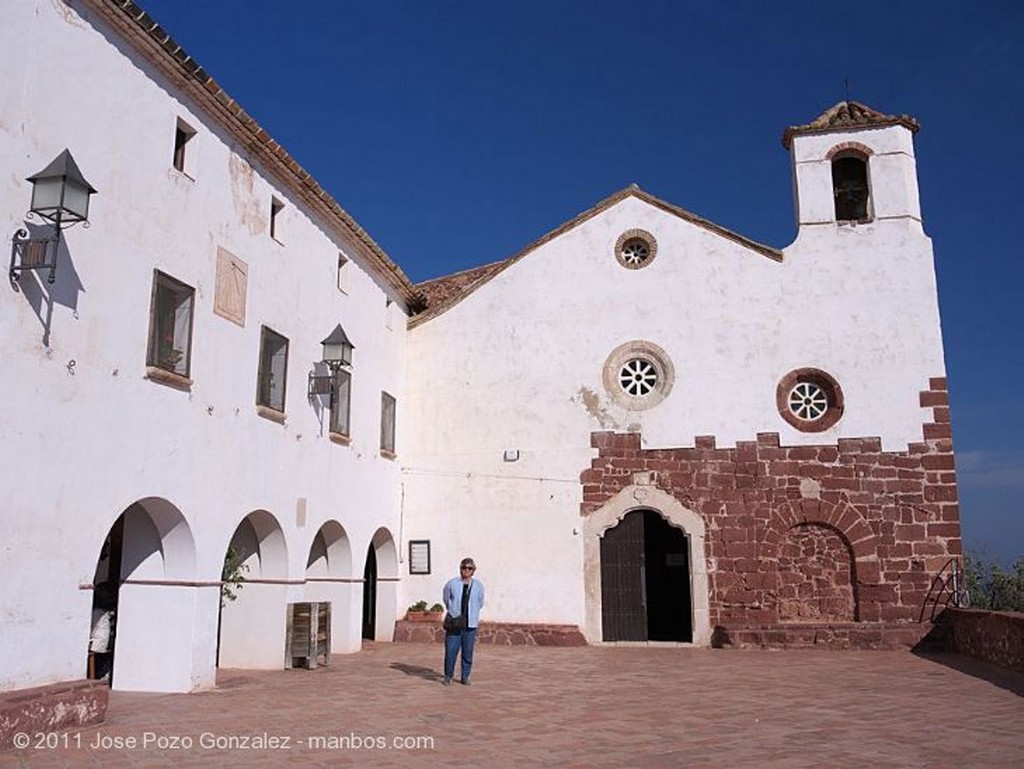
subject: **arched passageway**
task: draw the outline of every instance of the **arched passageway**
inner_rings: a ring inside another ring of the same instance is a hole
[[[191,529],[179,509],[166,499],[151,497],[132,502],[113,522],[99,550],[93,581],[93,620],[86,662],[87,676],[108,677],[113,688],[121,690],[187,692],[212,683],[212,665],[208,671],[194,648],[197,620],[202,605],[204,585],[196,580],[196,553]],[[102,643],[105,620],[107,643]]]
[[[382,527],[374,535],[368,548],[365,561],[364,570],[362,613],[362,637],[369,640],[388,641],[393,640],[394,624],[397,617],[397,590],[399,578],[397,549],[391,534],[387,529]]]
[[[360,582],[354,577],[351,545],[347,534],[341,524],[333,520],[325,523],[317,532],[312,541],[307,559],[305,592],[307,600],[319,602],[328,601],[331,606],[331,650],[336,653],[354,651],[359,647],[358,639],[355,635],[352,614],[353,606],[358,606],[358,601],[353,598]]]
[[[221,600],[218,654],[219,667],[259,669],[281,669],[285,663],[285,607],[287,599],[287,550],[283,532],[277,519],[266,510],[257,510],[248,514],[237,526],[225,551],[225,562],[242,581],[227,585],[235,597],[224,595]]]

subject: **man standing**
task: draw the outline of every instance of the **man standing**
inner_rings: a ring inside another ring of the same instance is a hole
[[[476,567],[472,558],[464,558],[460,564],[460,574],[449,581],[443,589],[443,602],[450,618],[465,618],[460,629],[446,629],[445,640],[444,685],[450,685],[454,674],[456,658],[461,650],[461,676],[460,680],[463,685],[469,685],[473,658],[473,654],[480,612],[484,604],[484,584],[474,578]]]

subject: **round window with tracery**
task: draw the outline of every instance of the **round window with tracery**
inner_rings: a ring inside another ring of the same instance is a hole
[[[789,393],[789,409],[799,419],[810,421],[818,420],[824,416],[828,409],[828,397],[823,387],[816,382],[810,381],[804,381],[796,384]]]
[[[655,388],[658,382],[658,374],[656,366],[649,360],[641,358],[634,358],[627,361],[619,371],[619,384],[628,395],[635,396],[645,396],[650,394]]]
[[[665,351],[651,342],[636,340],[618,346],[609,356],[604,365],[603,378],[605,389],[615,402],[629,410],[644,410],[659,404],[671,391],[674,378],[674,367]]]
[[[843,411],[843,400],[842,391],[837,381],[827,373],[818,369],[805,368],[790,372],[778,383],[776,396],[779,413],[790,425],[804,432],[820,432],[834,425],[841,418]]]
[[[657,243],[653,235],[645,230],[631,229],[621,234],[616,242],[614,251],[617,261],[625,268],[635,270],[647,266],[654,258],[657,252]]]

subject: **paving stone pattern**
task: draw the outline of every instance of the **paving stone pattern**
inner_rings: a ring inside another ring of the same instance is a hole
[[[0,753],[0,767],[176,767],[345,767],[349,766],[456,767],[792,767],[1024,767],[1024,675],[953,655],[916,656],[908,652],[715,650],[680,647],[479,647],[472,685],[443,687],[440,680],[441,647],[427,644],[375,644],[354,655],[334,656],[328,668],[266,672],[220,671],[218,690],[192,695],[113,693],[104,725],[60,733],[68,747]],[[202,747],[201,741],[266,736],[289,740],[289,750]],[[147,735],[193,741],[192,747],[89,748],[96,740],[145,739]],[[433,749],[353,748],[353,735],[368,744],[410,737],[432,737]],[[324,749],[312,746],[315,736],[334,741]]]

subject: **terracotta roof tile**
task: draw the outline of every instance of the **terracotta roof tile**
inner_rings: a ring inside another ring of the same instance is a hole
[[[783,146],[789,149],[793,137],[800,134],[825,132],[853,128],[876,127],[894,125],[903,125],[915,134],[920,127],[915,119],[907,115],[887,115],[857,101],[841,101],[824,112],[808,124],[788,127],[783,134],[782,139]]]
[[[351,236],[350,240],[375,271],[403,297],[412,312],[422,306],[422,299],[404,272],[326,191],[234,100],[144,10],[131,0],[82,0],[84,4],[119,31],[135,48],[161,71],[195,97],[208,113],[271,171],[275,177],[339,231]]]
[[[419,283],[416,287],[428,308],[434,308],[449,305],[463,295],[468,294],[477,285],[484,282],[505,265],[505,261],[499,261]]]

